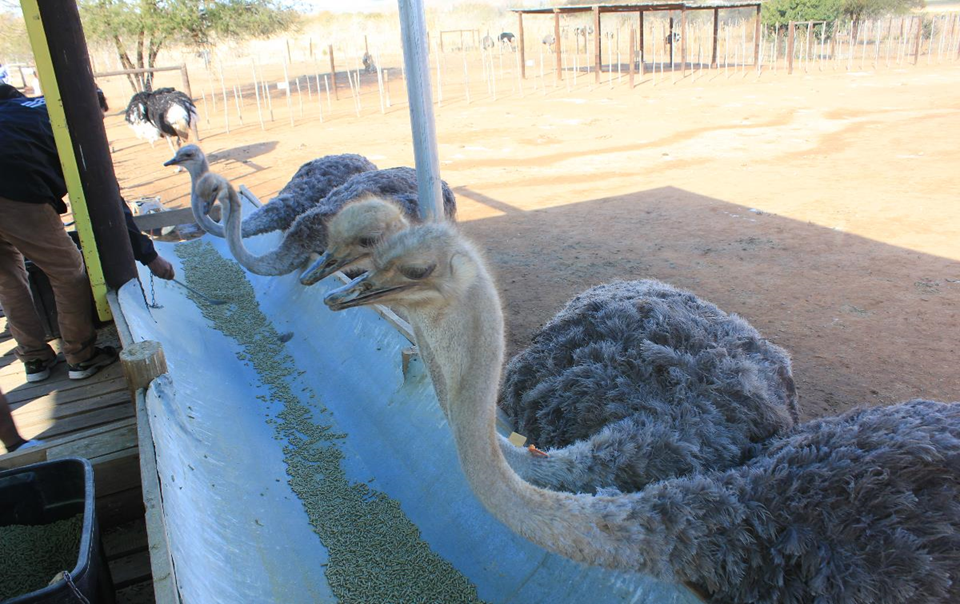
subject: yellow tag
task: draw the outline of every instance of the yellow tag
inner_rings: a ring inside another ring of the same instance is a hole
[[[515,446],[519,447],[523,447],[528,439],[524,436],[515,432],[511,432],[508,438],[508,441]]]

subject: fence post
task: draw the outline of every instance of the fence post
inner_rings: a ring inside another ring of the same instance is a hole
[[[556,66],[556,79],[558,82],[562,80],[562,47],[560,35],[560,14],[558,9],[554,9],[554,30],[555,44]]]
[[[923,31],[923,18],[921,15],[918,19],[917,35],[914,52],[914,59],[913,64],[916,65],[918,61],[919,53],[922,41]]]
[[[719,15],[719,9],[715,8],[713,10],[713,27],[712,50],[711,68],[718,68],[718,49]]]
[[[593,6],[595,38],[594,43],[595,65],[595,81],[598,85],[600,82],[601,68],[601,62],[602,58],[601,53],[601,46],[600,11],[599,5]]]
[[[526,78],[525,67],[526,67],[525,60],[525,42],[523,24],[523,13],[518,11],[518,28],[519,40],[518,45],[520,64],[520,72],[522,80]]]
[[[793,64],[795,48],[795,22],[791,21],[790,20],[788,30],[788,45],[787,52],[788,74],[793,74]]]
[[[759,62],[761,35],[761,5],[757,5],[756,10],[755,37],[754,40],[754,63],[759,71]]]
[[[685,78],[686,70],[686,33],[687,35],[686,26],[686,13],[685,8],[681,10],[681,50],[682,74]]]
[[[339,101],[338,86],[337,88],[336,73],[333,47],[331,43],[328,47],[330,65],[331,77],[334,93],[335,99]]]

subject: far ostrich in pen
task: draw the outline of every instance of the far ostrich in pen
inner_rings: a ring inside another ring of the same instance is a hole
[[[224,208],[225,235],[235,259],[250,272],[261,275],[283,275],[302,267],[313,253],[321,254],[326,250],[327,221],[347,204],[373,196],[387,199],[401,207],[407,217],[419,216],[417,177],[414,169],[405,167],[359,173],[332,191],[318,204],[298,217],[283,234],[283,239],[276,249],[259,256],[252,255],[243,244],[240,223],[242,209],[238,197],[230,184],[221,177],[201,190],[198,182],[197,193],[201,213],[207,212],[218,199]],[[441,182],[444,211],[447,218],[454,221],[456,213],[455,196],[446,183]]]
[[[376,170],[376,166],[364,157],[355,153],[325,156],[303,164],[275,197],[243,220],[241,230],[242,237],[248,237],[276,230],[285,230],[302,214],[318,204],[332,191],[359,173]],[[186,145],[178,151],[172,159],[165,162],[165,166],[175,165],[185,167],[191,178],[191,206],[196,222],[206,231],[216,236],[225,237],[223,226],[199,210],[199,203],[193,193],[200,178],[209,171],[209,164],[203,151],[196,145]]]
[[[166,139],[172,151],[174,150],[172,139],[176,139],[176,145],[179,149],[183,142],[189,140],[190,132],[194,127],[198,119],[196,106],[187,95],[172,88],[162,88],[155,91],[136,92],[131,99],[125,112],[125,120],[131,127],[139,138],[147,140],[151,145],[160,138]]]

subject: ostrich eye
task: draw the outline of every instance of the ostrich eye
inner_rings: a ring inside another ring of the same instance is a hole
[[[381,237],[378,235],[374,236],[369,236],[360,238],[358,242],[361,247],[366,248],[372,248],[376,246],[380,241]]]
[[[429,276],[435,268],[436,264],[432,264],[425,267],[404,266],[400,268],[401,274],[405,277],[412,280],[422,280]]]

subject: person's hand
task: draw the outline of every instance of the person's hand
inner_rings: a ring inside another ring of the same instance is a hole
[[[175,278],[175,271],[172,265],[165,259],[161,256],[158,255],[154,260],[147,265],[153,275],[161,279],[169,280]]]

